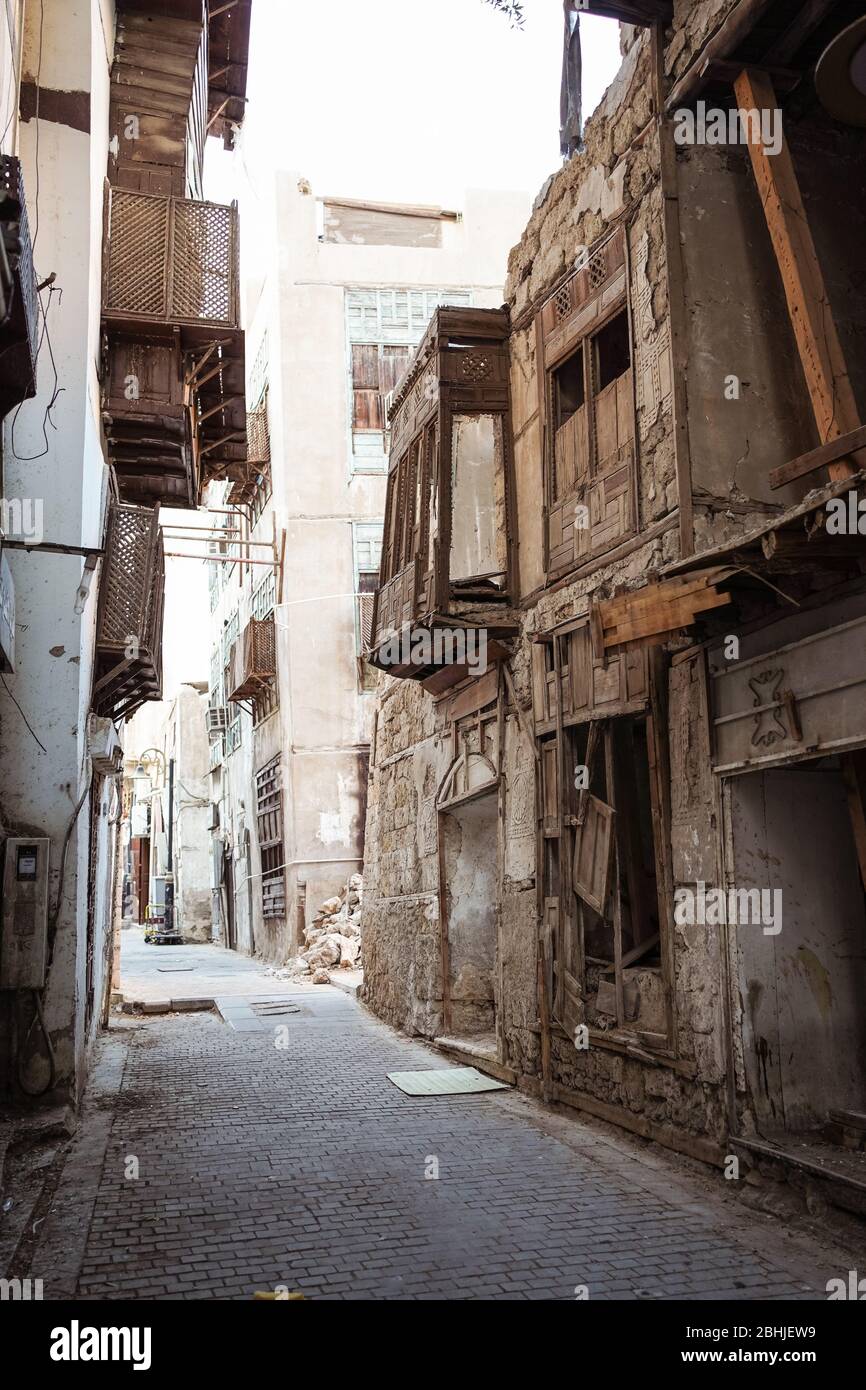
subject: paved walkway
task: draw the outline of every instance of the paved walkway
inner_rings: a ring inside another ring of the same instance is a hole
[[[236,1031],[214,1012],[120,1020],[101,1045],[85,1118],[36,1252],[31,1274],[44,1279],[46,1298],[73,1293],[89,1299],[250,1298],[254,1291],[284,1288],[317,1298],[574,1298],[582,1285],[591,1299],[824,1298],[826,1281],[851,1269],[849,1255],[745,1206],[730,1185],[663,1151],[578,1117],[561,1116],[510,1090],[469,1097],[409,1098],[387,1081],[386,1072],[449,1065],[436,1053],[395,1033],[329,985],[285,992],[262,989],[262,967],[235,957],[236,973],[198,946],[204,973],[222,973],[221,994],[243,977],[249,994],[289,999],[291,1012],[267,1018],[265,1030]]]

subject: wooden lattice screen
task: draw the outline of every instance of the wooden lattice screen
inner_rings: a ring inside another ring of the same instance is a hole
[[[271,457],[268,418],[266,406],[247,413],[247,460],[249,464],[268,463]]]
[[[111,509],[108,527],[106,554],[100,592],[100,605],[97,641],[99,647],[127,647],[132,634],[143,646],[151,635],[152,602],[157,565],[157,553],[160,547],[158,513],[155,509],[126,504],[114,504]]]
[[[104,310],[107,316],[175,323],[211,323],[238,327],[238,223],[236,207],[113,189],[109,193],[108,233],[105,262]]]
[[[285,916],[285,859],[283,843],[283,821],[280,758],[278,754],[256,774],[256,808],[257,832],[261,857],[262,911],[265,918],[279,918]]]
[[[162,670],[162,633],[164,602],[164,554],[157,509],[116,502],[110,509],[100,588],[96,641],[96,670],[93,697],[94,712],[115,718],[126,717],[145,700],[160,698]]]

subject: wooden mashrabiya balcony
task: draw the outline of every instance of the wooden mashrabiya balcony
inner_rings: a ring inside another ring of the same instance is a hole
[[[245,360],[239,305],[239,232],[237,207],[109,187],[107,200],[104,252],[103,321],[106,338],[105,419],[109,450],[124,500],[188,507],[198,505],[202,486],[213,478],[242,476],[246,455]]]
[[[96,640],[96,660],[92,706],[95,713],[115,719],[128,718],[145,701],[162,698],[162,638],[164,603],[164,556],[158,509],[114,502],[110,508],[99,598]]]

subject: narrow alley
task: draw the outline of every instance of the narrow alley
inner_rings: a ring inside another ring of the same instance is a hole
[[[866,7],[860,0],[3,0],[0,4],[0,1295],[33,1331],[37,1373],[93,1360],[162,1377],[223,1373],[226,1346],[283,1374],[296,1324],[253,1304],[346,1302],[375,1304],[362,1344],[390,1301],[474,1320],[478,1303],[527,1302],[551,1330],[573,1331],[555,1304],[591,1305],[575,1376],[658,1375],[687,1362],[808,1362],[823,1376],[863,1339],[849,1305],[866,1301]]]
[[[45,1275],[45,1298],[120,1299],[230,1299],[283,1290],[317,1298],[710,1299],[807,1299],[822,1296],[828,1279],[849,1266],[849,1252],[814,1229],[787,1228],[725,1191],[724,1180],[605,1126],[550,1111],[511,1090],[471,1096],[405,1096],[386,1074],[447,1066],[431,1049],[400,1036],[335,987],[291,987],[216,946],[144,953],[130,942],[130,986],[152,1005],[214,987],[222,1011],[126,1016],[101,1040],[84,1116],[28,1273]],[[251,1012],[267,1000],[270,1013],[256,1021]],[[193,973],[172,973],[194,957]]]

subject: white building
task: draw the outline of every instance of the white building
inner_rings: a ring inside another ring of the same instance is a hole
[[[109,998],[124,720],[140,705],[161,695],[163,566],[160,508],[198,505],[209,472],[244,453],[234,422],[243,423],[243,334],[239,321],[236,210],[201,201],[204,137],[219,134],[229,146],[244,112],[251,0],[8,0],[0,9],[0,210],[5,256],[0,256],[0,415],[3,419],[0,527],[0,833],[3,843],[2,929],[0,933],[0,1094],[79,1099],[89,1051]],[[218,374],[198,372],[203,357],[218,361]]]
[[[280,173],[257,215],[262,243],[272,248],[249,296],[247,392],[252,466],[209,494],[215,520],[228,526],[225,553],[212,564],[211,747],[214,813],[214,888],[223,939],[232,947],[279,961],[290,957],[315,909],[361,867],[372,708],[372,674],[359,658],[379,563],[387,464],[387,402],[438,304],[500,305],[508,251],[525,223],[529,201],[519,193],[469,191],[459,212],[317,196],[298,174]]]

